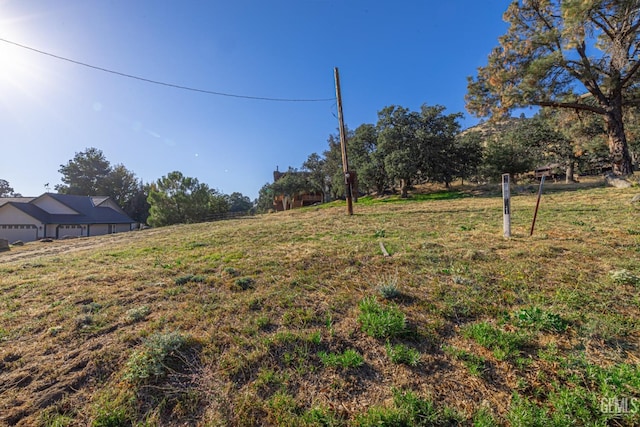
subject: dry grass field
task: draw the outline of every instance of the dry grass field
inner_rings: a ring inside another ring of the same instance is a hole
[[[410,200],[363,198],[355,206],[355,216],[348,217],[344,202],[230,221],[167,227],[123,234],[44,243],[33,242],[0,254],[0,424],[27,426],[306,425],[310,426],[459,425],[491,426],[640,425],[640,205],[629,203],[639,188],[620,190],[599,186],[550,184],[543,197],[534,236],[528,237],[536,199],[535,188],[513,188],[513,238],[503,239],[500,191],[463,190],[416,195]]]

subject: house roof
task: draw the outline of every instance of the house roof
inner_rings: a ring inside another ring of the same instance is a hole
[[[50,218],[50,214],[37,206],[29,203],[19,202],[10,202],[4,204],[10,205],[32,217],[44,223],[51,223]]]
[[[90,196],[95,206],[97,206],[110,198],[107,196]]]
[[[25,198],[30,200],[27,202],[8,202],[9,204],[43,223],[56,224],[119,224],[134,223],[135,221],[128,217],[124,212],[116,210],[110,207],[106,207],[96,206],[92,197],[88,196],[81,196],[50,193],[46,193],[37,198]],[[77,214],[52,214],[44,210],[31,202],[44,196],[49,196],[77,212]],[[102,203],[109,197],[96,197]]]
[[[1,206],[7,203],[13,202],[24,203],[28,203],[31,201],[35,199],[35,197],[0,197],[0,206]]]

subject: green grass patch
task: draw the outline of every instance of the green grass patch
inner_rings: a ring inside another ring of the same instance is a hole
[[[417,366],[419,364],[421,356],[420,352],[416,349],[408,346],[404,344],[397,344],[393,345],[388,342],[385,347],[388,358],[395,364],[404,364],[413,367]]]
[[[336,353],[318,352],[317,355],[325,367],[339,367],[344,369],[361,367],[364,363],[364,359],[360,353],[353,349],[348,349],[341,353]]]
[[[371,408],[364,414],[357,417],[353,425],[358,427],[399,426],[438,426],[457,425],[463,420],[463,416],[450,408],[446,407],[437,407],[433,402],[419,397],[418,395],[411,391],[393,390],[393,406],[388,408],[382,407],[375,407]]]
[[[366,334],[376,338],[391,338],[401,336],[407,334],[407,326],[406,317],[402,311],[395,305],[382,306],[375,297],[371,296],[364,299],[359,303],[360,313],[358,317],[362,329]]]
[[[482,322],[469,325],[464,328],[462,332],[464,337],[472,339],[481,345],[491,350],[497,360],[516,359],[521,353],[522,347],[527,344],[528,340],[525,336],[520,333],[503,331],[493,326],[486,322]]]
[[[441,191],[437,192],[421,194],[420,193],[412,194],[408,198],[403,198],[398,195],[380,197],[372,196],[359,197],[358,202],[355,206],[361,205],[366,206],[370,206],[378,204],[399,203],[406,203],[417,202],[432,201],[453,200],[462,198],[467,196],[465,194],[459,191]]]
[[[552,332],[564,332],[568,326],[568,322],[560,317],[559,315],[543,310],[538,307],[531,307],[516,311],[513,316],[514,323],[518,326]]]
[[[457,348],[453,346],[443,346],[443,351],[458,360],[462,362],[471,374],[475,376],[482,377],[484,374],[487,367],[487,362],[484,358],[473,353]]]
[[[640,285],[640,276],[629,271],[624,269],[620,270],[610,271],[611,280],[616,284],[621,285],[632,285],[636,286]]]

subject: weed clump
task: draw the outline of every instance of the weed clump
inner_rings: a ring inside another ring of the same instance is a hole
[[[420,352],[417,349],[409,347],[403,344],[391,345],[388,341],[385,347],[387,355],[392,362],[396,364],[404,364],[413,367],[417,366],[420,360],[421,356]]]
[[[517,311],[514,315],[516,324],[519,326],[524,326],[550,332],[564,332],[568,326],[568,322],[555,313],[544,311],[537,307],[530,308],[524,309]]]
[[[613,282],[619,285],[631,285],[640,286],[640,276],[639,276],[627,270],[624,269],[620,270],[610,271],[610,276]]]
[[[398,280],[396,275],[392,277],[385,278],[379,283],[378,290],[381,296],[386,299],[391,299],[398,298],[401,294],[398,285]]]
[[[188,342],[188,337],[176,332],[162,334],[153,334],[145,341],[142,349],[134,351],[127,362],[124,379],[134,384],[142,384],[158,380],[166,375],[169,359],[175,356]]]
[[[126,312],[126,319],[129,323],[133,323],[144,320],[150,313],[151,311],[149,307],[145,305],[140,307],[132,308]]]
[[[359,303],[360,313],[357,320],[360,322],[362,329],[366,334],[375,338],[391,338],[401,336],[407,333],[406,317],[396,305],[383,306],[372,296],[364,299]]]
[[[174,281],[175,284],[179,286],[184,285],[190,282],[199,283],[205,282],[206,280],[205,276],[188,274],[183,276],[177,277]]]
[[[333,353],[319,352],[318,356],[325,367],[340,367],[344,369],[351,368],[355,368],[363,365],[364,359],[355,349],[348,349],[341,353]]]
[[[235,280],[234,284],[236,289],[239,290],[247,290],[253,287],[254,283],[254,279],[247,277],[242,277],[244,278],[239,278]]]
[[[466,351],[461,349],[458,349],[452,346],[445,346],[443,349],[445,353],[453,357],[462,362],[472,375],[480,377],[482,376],[486,368],[486,360],[482,357]]]
[[[496,328],[485,322],[470,325],[463,329],[463,335],[467,338],[471,338],[479,344],[493,351],[494,356],[499,360],[504,360],[516,357],[520,355],[520,348],[524,346],[527,341],[525,337],[518,333],[510,332],[506,332]]]
[[[365,414],[357,416],[354,425],[361,427],[386,426],[416,426],[459,425],[462,420],[462,416],[454,410],[447,407],[439,408],[432,402],[421,398],[411,391],[404,392],[399,390],[394,390],[393,407],[389,408],[374,407],[369,409]]]

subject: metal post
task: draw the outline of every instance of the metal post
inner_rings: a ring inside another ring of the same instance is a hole
[[[503,229],[505,238],[509,238],[511,235],[511,222],[510,215],[511,217],[510,198],[510,179],[509,174],[502,174],[502,183],[503,205]]]
[[[544,174],[541,178],[537,199],[534,215],[530,231],[530,235],[531,237],[533,233],[538,211],[542,193],[544,181],[545,181],[545,177]]]

